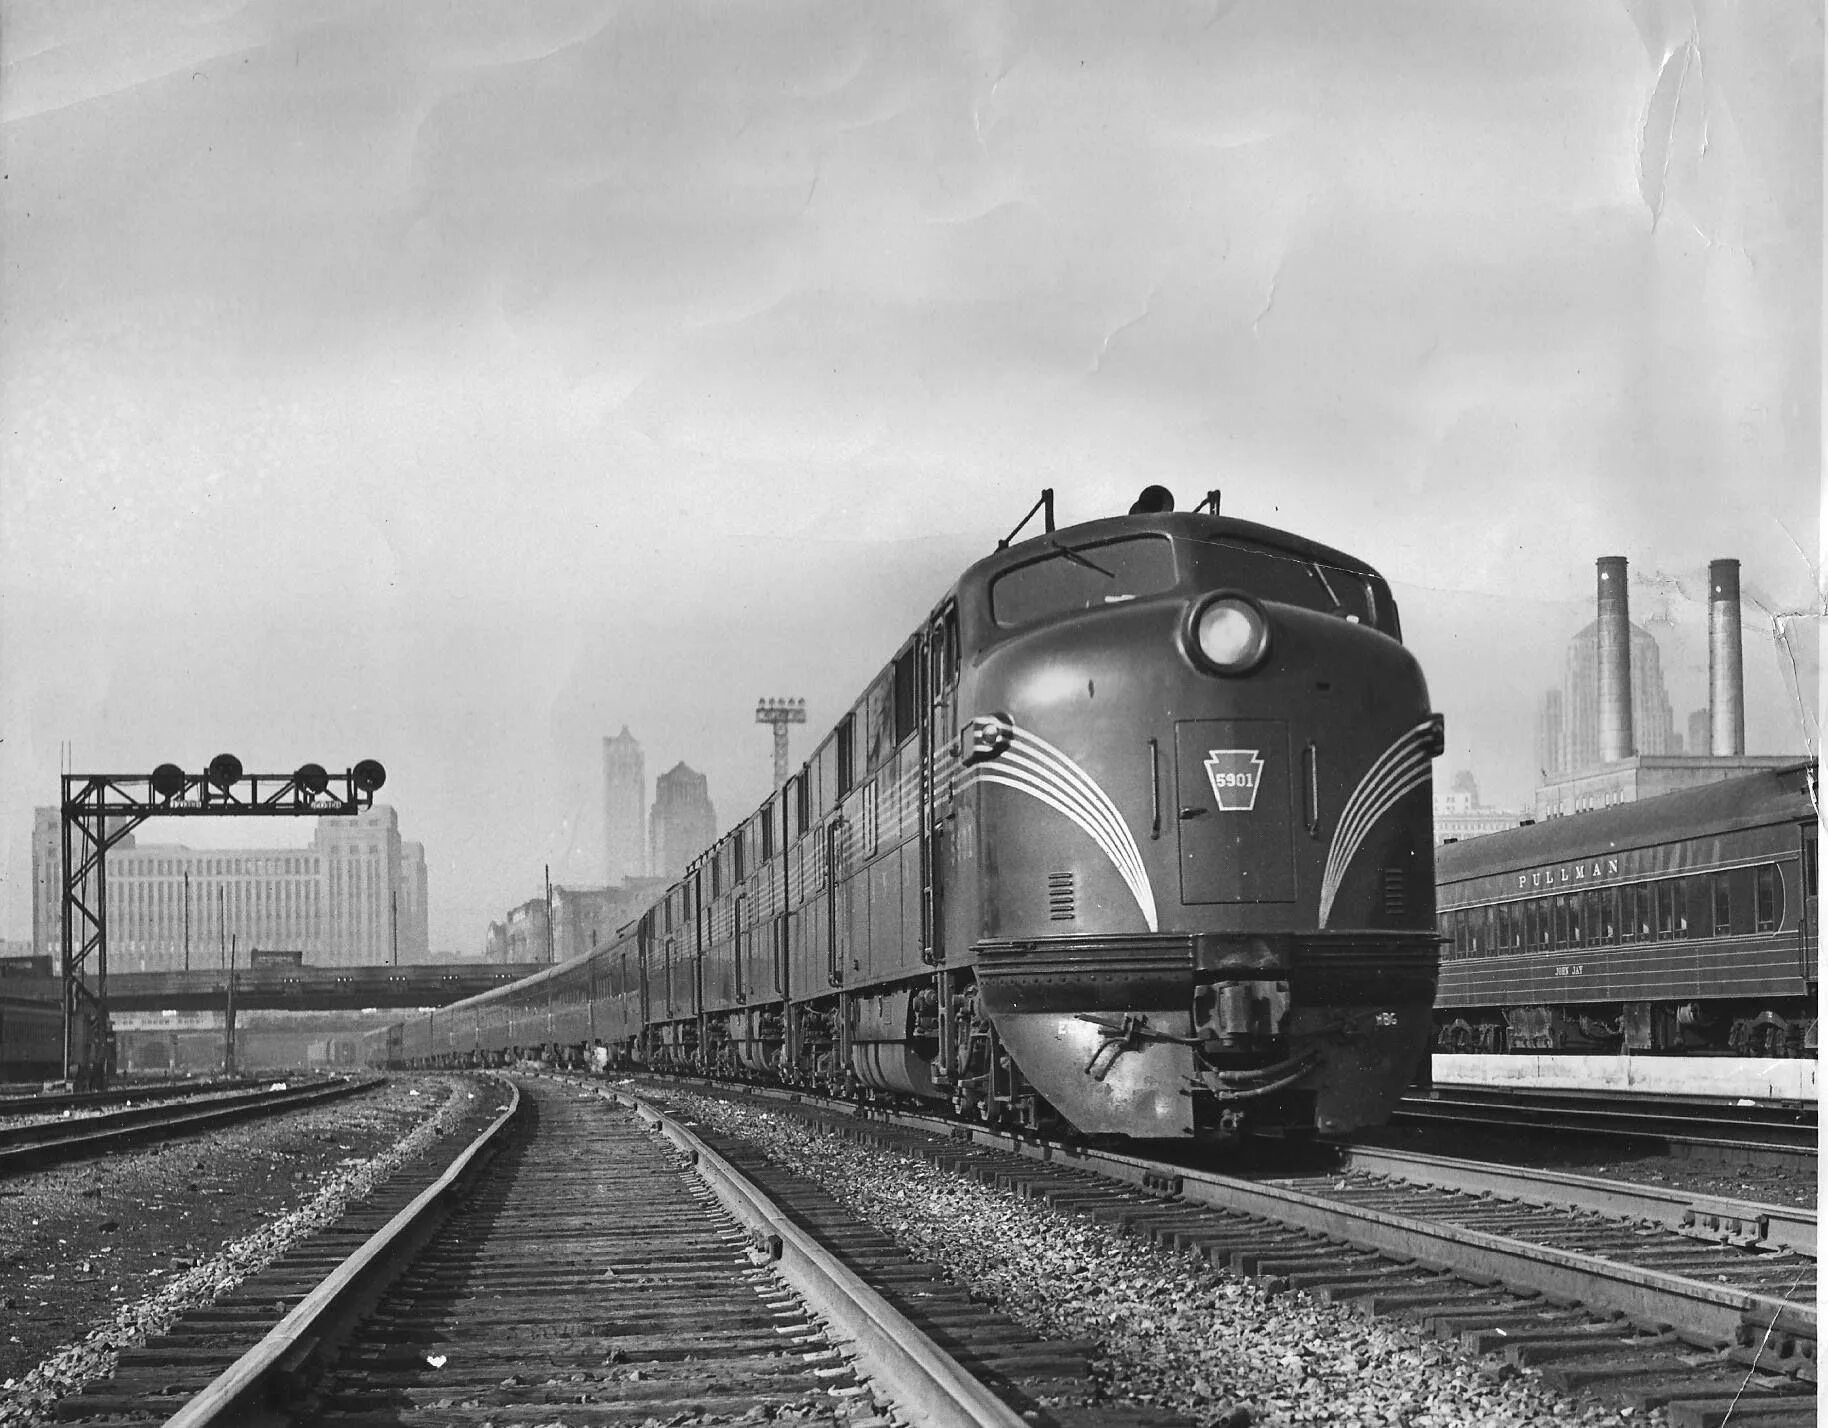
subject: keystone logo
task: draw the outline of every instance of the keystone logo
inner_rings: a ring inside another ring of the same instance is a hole
[[[1210,750],[1205,766],[1220,811],[1251,811],[1254,807],[1265,761],[1254,750]]]

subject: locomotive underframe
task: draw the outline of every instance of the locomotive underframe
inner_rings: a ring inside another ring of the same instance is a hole
[[[1341,1132],[1382,1121],[1405,1088],[1426,1044],[1439,947],[1431,933],[1359,932],[1143,934],[979,943],[978,975],[988,1016],[1017,1063],[1036,1067],[1036,1089],[1085,1132],[1165,1136],[1237,1134],[1243,1130]]]

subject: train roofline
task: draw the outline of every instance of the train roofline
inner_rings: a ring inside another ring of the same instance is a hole
[[[1180,539],[1236,538],[1304,560],[1314,560],[1343,571],[1383,580],[1377,569],[1361,559],[1324,544],[1281,529],[1239,519],[1186,512],[1103,517],[1031,536],[972,563],[956,583],[985,579],[1009,567],[1022,564],[1043,553],[1049,544],[1092,542],[1149,531]]]
[[[1808,784],[1814,761],[1805,761],[1636,801],[1560,817],[1436,847],[1436,886],[1490,876],[1526,867],[1571,860],[1598,853],[1651,846],[1705,833],[1760,827],[1818,816]]]

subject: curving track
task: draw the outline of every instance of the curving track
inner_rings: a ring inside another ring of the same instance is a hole
[[[804,1183],[773,1177],[766,1193],[685,1126],[602,1092],[522,1081],[521,1090],[460,1155],[345,1258],[350,1232],[342,1229],[238,1290],[233,1303],[195,1314],[168,1339],[123,1357],[117,1378],[59,1406],[61,1418],[110,1421],[134,1408],[168,1412],[174,1428],[264,1421],[362,1425],[454,1421],[621,1423],[695,1415],[692,1421],[774,1418],[861,1425],[879,1421],[877,1405],[918,1405],[921,1422],[1019,1427],[1034,1382],[1056,1390],[1085,1371],[1084,1345],[1041,1344],[906,1262],[886,1239]],[[1180,1421],[1166,1414],[1119,1415],[1054,1413],[1055,1423],[1156,1425]],[[284,1318],[238,1359],[261,1301]],[[964,1363],[939,1342],[948,1335],[975,1350],[977,1362]],[[895,1299],[920,1303],[921,1325],[896,1306]]]

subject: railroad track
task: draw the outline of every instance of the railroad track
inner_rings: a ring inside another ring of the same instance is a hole
[[[356,1428],[407,1421],[637,1422],[686,1414],[841,1422],[862,1428],[894,1404],[926,1423],[1019,1426],[1040,1391],[1056,1397],[1086,1379],[1086,1345],[1039,1341],[909,1258],[809,1182],[762,1165],[753,1181],[706,1139],[660,1113],[605,1090],[526,1081],[487,1105],[488,1121],[436,1177],[387,1195],[144,1348],[123,1353],[115,1377],[59,1404],[59,1418],[112,1424],[149,1411],[167,1414],[172,1428],[307,1421]],[[1168,1413],[1049,1410],[1047,1420],[1064,1425],[1169,1425],[1184,1421]]]
[[[96,1092],[0,1091],[0,1118],[58,1115],[64,1111],[90,1110],[106,1106],[124,1106],[210,1094],[269,1082],[245,1078],[157,1082]]]
[[[39,1120],[0,1129],[0,1178],[65,1162],[109,1154],[132,1146],[202,1132],[245,1120],[316,1105],[363,1091],[376,1084],[375,1078],[367,1077],[275,1089],[270,1087],[215,1095],[203,1100],[168,1101],[71,1119]]]
[[[1816,1107],[1787,1103],[1742,1103],[1720,1099],[1659,1096],[1626,1097],[1611,1093],[1477,1088],[1454,1086],[1404,1098],[1390,1120],[1393,1126],[1454,1124],[1588,1135],[1654,1142],[1704,1155],[1785,1164],[1814,1159],[1819,1146]]]
[[[1731,1408],[1734,1425],[1814,1424],[1817,1306],[1815,1220],[1812,1213],[1389,1151],[1353,1151],[1325,1173],[1246,1177],[939,1121],[931,1116],[886,1114],[769,1090],[762,1100],[774,1109],[792,1108],[836,1131],[1141,1235],[1168,1248],[1374,1315],[1400,1315],[1587,1398],[1640,1409],[1664,1407],[1674,1428],[1712,1428]],[[693,1083],[702,1093],[729,1098],[730,1088]]]

